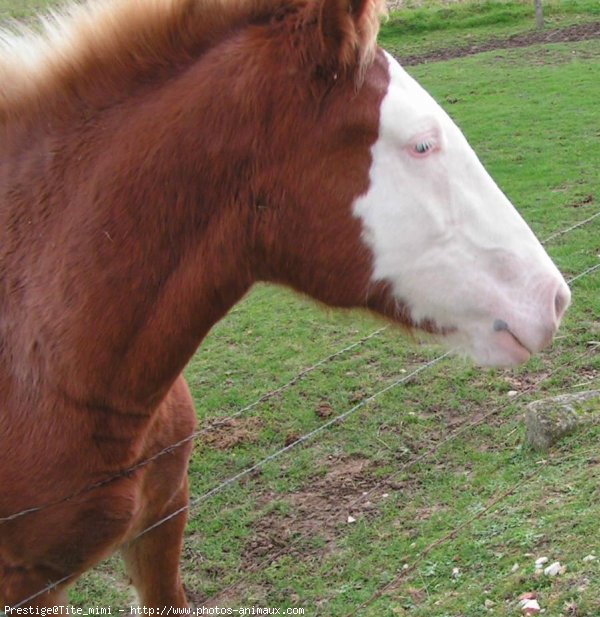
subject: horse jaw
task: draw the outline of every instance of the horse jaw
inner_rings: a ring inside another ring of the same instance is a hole
[[[520,364],[551,342],[570,300],[570,292],[563,278],[527,225],[490,177],[458,128],[439,106],[400,66],[392,57],[386,54],[389,72],[389,86],[381,106],[379,137],[371,151],[370,189],[354,203],[354,215],[362,221],[364,242],[373,254],[373,282],[388,283],[397,302],[405,306],[413,324],[428,323],[447,334],[449,344],[458,346],[479,364],[495,366]]]

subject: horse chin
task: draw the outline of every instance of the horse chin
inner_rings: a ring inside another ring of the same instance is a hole
[[[495,368],[508,368],[517,366],[526,362],[531,358],[532,352],[516,337],[508,331],[500,331],[486,337],[476,337],[467,335],[463,333],[455,333],[445,338],[445,342],[470,358],[477,366]]]

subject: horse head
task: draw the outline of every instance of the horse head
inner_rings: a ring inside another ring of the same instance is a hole
[[[487,172],[455,123],[423,88],[390,55],[375,46],[377,5],[371,0],[325,0],[316,18],[305,22],[305,38],[320,36],[319,54],[297,45],[285,59],[296,87],[288,80],[285,90],[298,92],[298,83],[304,80],[307,97],[290,98],[275,87],[274,93],[289,102],[278,114],[269,142],[274,156],[258,175],[271,190],[259,189],[257,194],[268,195],[258,213],[259,242],[265,251],[265,277],[286,282],[328,304],[351,307],[364,305],[410,328],[437,333],[484,365],[510,365],[522,362],[551,342],[570,300],[569,287],[533,233]],[[299,54],[298,68],[294,64],[294,53]]]

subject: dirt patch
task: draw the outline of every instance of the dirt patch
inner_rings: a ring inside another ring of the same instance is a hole
[[[589,194],[571,203],[566,205],[566,207],[574,208],[578,208],[590,205],[590,204],[594,203],[594,195]]]
[[[281,553],[304,558],[311,543],[321,547],[334,539],[336,529],[341,525],[348,525],[346,507],[372,487],[375,482],[372,475],[372,462],[368,459],[352,457],[353,458],[333,460],[325,476],[316,480],[304,489],[290,494],[283,499],[272,493],[263,496],[259,505],[279,505],[254,523],[252,536],[247,544],[244,556],[245,568],[262,562],[270,556],[274,558]],[[375,506],[368,501],[361,502],[353,510],[353,516],[357,518],[367,516],[374,512]],[[303,537],[302,543],[293,543],[294,538]]]
[[[201,443],[220,450],[226,450],[242,444],[248,444],[255,443],[258,439],[258,434],[263,425],[261,420],[255,416],[248,418],[216,419],[206,425],[200,438]]]
[[[332,407],[330,403],[323,401],[318,404],[315,410],[317,416],[322,419],[326,419],[332,416],[334,412]]]
[[[471,45],[446,48],[418,55],[400,55],[396,56],[399,62],[405,66],[446,60],[468,56],[488,51],[500,49],[507,49],[530,46],[536,44],[570,42],[600,38],[600,22],[590,22],[592,23],[578,24],[560,29],[533,31],[515,35],[505,38],[492,38],[484,42]]]

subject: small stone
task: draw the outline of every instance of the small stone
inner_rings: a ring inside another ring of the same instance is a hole
[[[525,616],[537,615],[541,611],[540,606],[537,600],[537,594],[533,592],[529,592],[521,595],[520,598],[520,606],[522,614]]]
[[[512,566],[511,571],[513,573],[514,573],[518,571],[520,566],[518,565],[520,564],[516,563]]]
[[[591,562],[597,559],[597,558],[595,555],[591,554],[583,558],[583,561],[587,563],[587,562]]]
[[[524,616],[537,615],[540,611],[540,606],[537,600],[526,600],[521,603],[521,610]]]
[[[564,572],[564,568],[558,561],[553,563],[544,569],[544,574],[547,576],[553,577],[563,573]]]
[[[535,592],[527,592],[522,594],[519,598],[521,602],[526,600],[537,599],[537,593]]]
[[[514,397],[518,395],[518,391],[514,390],[510,390],[507,392],[507,396],[510,397]]]
[[[496,603],[488,598],[488,599],[485,600],[484,605],[485,609],[489,610],[490,609],[494,607]]]
[[[547,563],[549,561],[548,557],[541,557],[536,560],[535,565],[536,569],[541,569],[543,565]]]
[[[461,575],[460,569],[458,567],[454,567],[452,570],[452,576],[454,579],[458,579]]]
[[[355,523],[356,521],[356,520],[353,516],[349,515],[347,519],[347,522],[350,523]]]

